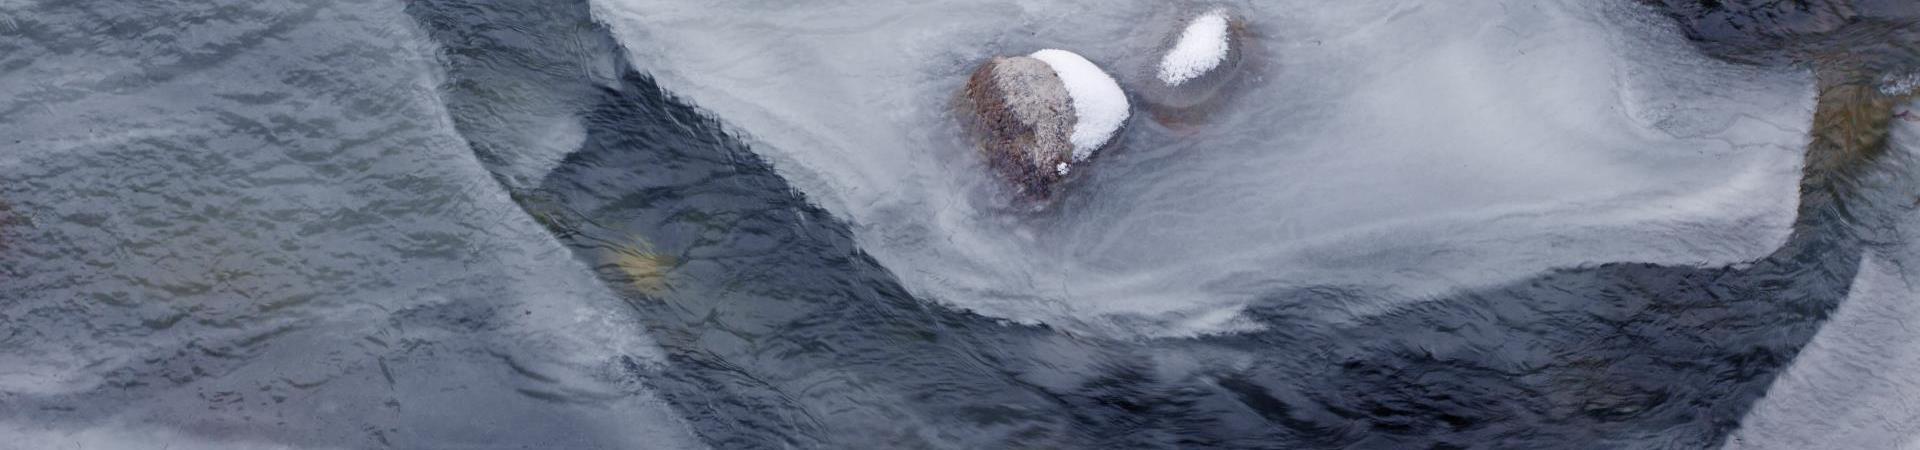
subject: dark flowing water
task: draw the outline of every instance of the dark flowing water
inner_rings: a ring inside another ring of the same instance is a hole
[[[1812,73],[1816,99],[1791,233],[1776,251],[1732,265],[1616,262],[1537,268],[1513,280],[1380,307],[1377,292],[1350,283],[1271,287],[1239,309],[1244,331],[1187,336],[1119,335],[982,313],[917,295],[900,268],[871,255],[857,227],[809,198],[840,193],[807,192],[736,127],[660,84],[621,38],[587,1],[473,0],[278,2],[0,1],[0,345],[0,448],[1495,448],[1912,447],[1920,444],[1919,332],[1913,331],[1920,184],[1913,177],[1920,124],[1897,116],[1913,107],[1897,81],[1916,72],[1920,6],[1894,1],[1839,3],[1669,1],[1656,6],[1703,56],[1749,68]]]

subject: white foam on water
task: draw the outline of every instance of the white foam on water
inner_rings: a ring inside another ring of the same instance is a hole
[[[1077,119],[1070,140],[1074,145],[1073,160],[1077,162],[1084,161],[1113,138],[1125,123],[1131,112],[1126,94],[1114,79],[1098,66],[1073,52],[1055,49],[1043,49],[1029,55],[1049,65],[1064,84],[1073,105]]]
[[[1173,47],[1162,59],[1159,66],[1159,79],[1169,85],[1177,86],[1213,70],[1226,59],[1230,49],[1229,18],[1225,9],[1214,9],[1191,20]]]
[[[1292,289],[1336,286],[1367,293],[1365,301],[1323,306],[1330,321],[1372,314],[1449,292],[1513,281],[1555,268],[1621,261],[1716,266],[1755,259],[1779,247],[1790,231],[1814,91],[1806,71],[1745,68],[1715,61],[1696,52],[1664,17],[1629,2],[1365,0],[1335,3],[1289,0],[1231,5],[1264,34],[1257,57],[1268,61],[1230,107],[1176,133],[1141,120],[1095,163],[1073,169],[1079,177],[1047,212],[1010,212],[1007,191],[969,148],[953,118],[955,94],[973,68],[990,57],[1043,48],[1069,49],[1109,68],[1148,60],[1163,37],[1138,35],[1166,4],[1144,0],[870,2],[798,6],[775,1],[597,0],[594,16],[609,25],[640,69],[655,76],[662,86],[721,118],[809,198],[851,225],[860,244],[922,298],[1021,322],[1043,322],[1089,334],[1168,336],[1246,329],[1240,309],[1254,301],[1289,302]]]

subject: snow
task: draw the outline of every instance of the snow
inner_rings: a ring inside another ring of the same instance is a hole
[[[1177,86],[1212,71],[1225,61],[1230,48],[1229,17],[1225,9],[1215,9],[1195,18],[1190,22],[1173,48],[1160,61],[1159,79],[1170,86]]]
[[[1888,75],[1883,78],[1879,91],[1885,95],[1892,96],[1901,96],[1914,93],[1920,86],[1920,72],[1910,73],[1900,76]]]
[[[1077,162],[1084,161],[1105,144],[1119,131],[1130,115],[1130,107],[1125,93],[1113,78],[1093,63],[1073,52],[1055,49],[1043,49],[1029,55],[1048,64],[1064,83],[1071,98],[1077,119],[1070,139],[1074,145],[1073,160]]]

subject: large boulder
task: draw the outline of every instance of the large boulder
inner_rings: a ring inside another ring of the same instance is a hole
[[[1176,115],[1214,102],[1240,75],[1247,35],[1246,25],[1235,11],[1222,5],[1183,10],[1174,24],[1167,29],[1154,51],[1154,57],[1146,62],[1137,90],[1142,99],[1162,115]]]
[[[1130,104],[1117,82],[1096,65],[1072,52],[1048,49],[1024,56],[993,58],[974,71],[964,88],[962,114],[979,150],[992,169],[1011,182],[1020,196],[1030,200],[1046,200],[1071,172],[1074,165],[1085,161],[1111,142],[1130,116]]]

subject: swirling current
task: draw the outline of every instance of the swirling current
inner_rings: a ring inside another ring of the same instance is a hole
[[[1079,43],[1094,57],[1122,59],[1156,2],[697,2],[658,0],[0,0],[0,438],[10,448],[1920,448],[1920,283],[1920,111],[1920,4],[1902,0],[1731,0],[1226,2],[1268,22],[1262,77],[1203,129],[1141,123],[1050,213],[999,209],[942,108],[968,68],[990,52]]]

